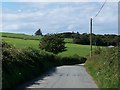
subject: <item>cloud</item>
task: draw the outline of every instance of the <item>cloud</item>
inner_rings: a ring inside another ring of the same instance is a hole
[[[14,0],[5,0],[1,2],[104,2],[105,0],[16,0],[18,1]],[[115,1],[111,0],[107,0],[109,2],[119,2],[119,0],[113,0]]]
[[[12,9],[9,5],[9,3],[8,2],[8,6],[4,6],[3,9],[3,31],[10,32],[20,32],[29,34],[33,34],[37,29],[41,28],[43,33],[45,34],[48,33],[55,33],[69,31],[73,31],[83,33],[89,33],[89,24],[90,18],[94,16],[97,12],[99,9],[101,5],[101,3],[90,3],[86,2],[88,3],[11,3],[12,5]],[[116,30],[117,18],[117,3],[108,3],[103,9],[99,15],[100,16],[96,17],[94,21],[93,20],[94,29],[95,33],[115,33],[117,32],[113,30]],[[19,7],[14,7],[14,4],[18,6]],[[102,32],[100,31],[103,30]]]

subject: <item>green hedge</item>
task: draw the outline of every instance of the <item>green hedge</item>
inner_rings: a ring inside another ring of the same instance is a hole
[[[42,74],[49,69],[57,66],[66,65],[70,65],[84,63],[86,60],[86,58],[78,56],[68,57],[62,57],[40,50],[31,48],[25,49],[19,50],[21,49],[16,49],[16,48],[12,46],[7,44],[8,43],[3,42],[2,45],[2,59],[2,72],[3,70],[2,77],[3,75],[2,80],[3,88],[14,88],[18,85],[25,82],[38,76]]]

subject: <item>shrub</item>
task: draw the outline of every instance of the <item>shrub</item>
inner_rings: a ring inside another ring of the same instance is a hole
[[[13,88],[20,84],[29,80],[36,77],[36,76],[40,75],[49,69],[56,66],[67,65],[71,65],[75,64],[84,63],[86,60],[87,59],[79,56],[67,57],[61,57],[51,53],[44,51],[36,49],[30,48],[21,50],[11,46],[4,42],[1,44],[3,44],[2,51],[3,51],[2,56],[3,54],[2,65],[2,78],[3,84],[2,82],[3,88]]]
[[[98,49],[93,53],[92,58],[89,58],[86,63],[85,65],[87,69],[93,77],[97,83],[100,89],[101,88],[120,88],[119,83],[119,78],[120,76],[118,67],[119,65],[118,54],[119,56],[118,51],[119,48],[115,47],[116,48],[108,48],[100,49],[100,50]],[[97,51],[97,55],[95,54]]]
[[[41,39],[40,44],[40,48],[46,50],[44,51],[53,52],[55,54],[59,54],[57,53],[65,51],[65,47],[66,49],[64,39],[61,35],[53,34],[55,35],[46,35]]]

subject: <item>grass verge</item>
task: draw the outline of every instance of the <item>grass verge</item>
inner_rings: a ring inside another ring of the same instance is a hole
[[[85,64],[85,66],[88,72],[89,72],[96,82],[98,84],[99,88],[120,88],[119,81],[119,76],[120,78],[119,72],[118,65],[119,67],[118,54],[118,49],[117,47],[115,48],[106,48],[102,49],[100,48],[96,49],[93,53],[92,58],[88,58],[88,59]]]

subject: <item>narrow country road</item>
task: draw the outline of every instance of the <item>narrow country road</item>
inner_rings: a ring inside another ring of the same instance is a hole
[[[35,79],[35,80],[32,81],[28,83],[21,86],[23,88],[30,88],[28,89],[33,88],[98,88],[97,86],[90,75],[86,72],[86,70],[83,65],[75,65],[71,66],[62,66],[58,67],[47,73],[43,76]]]

